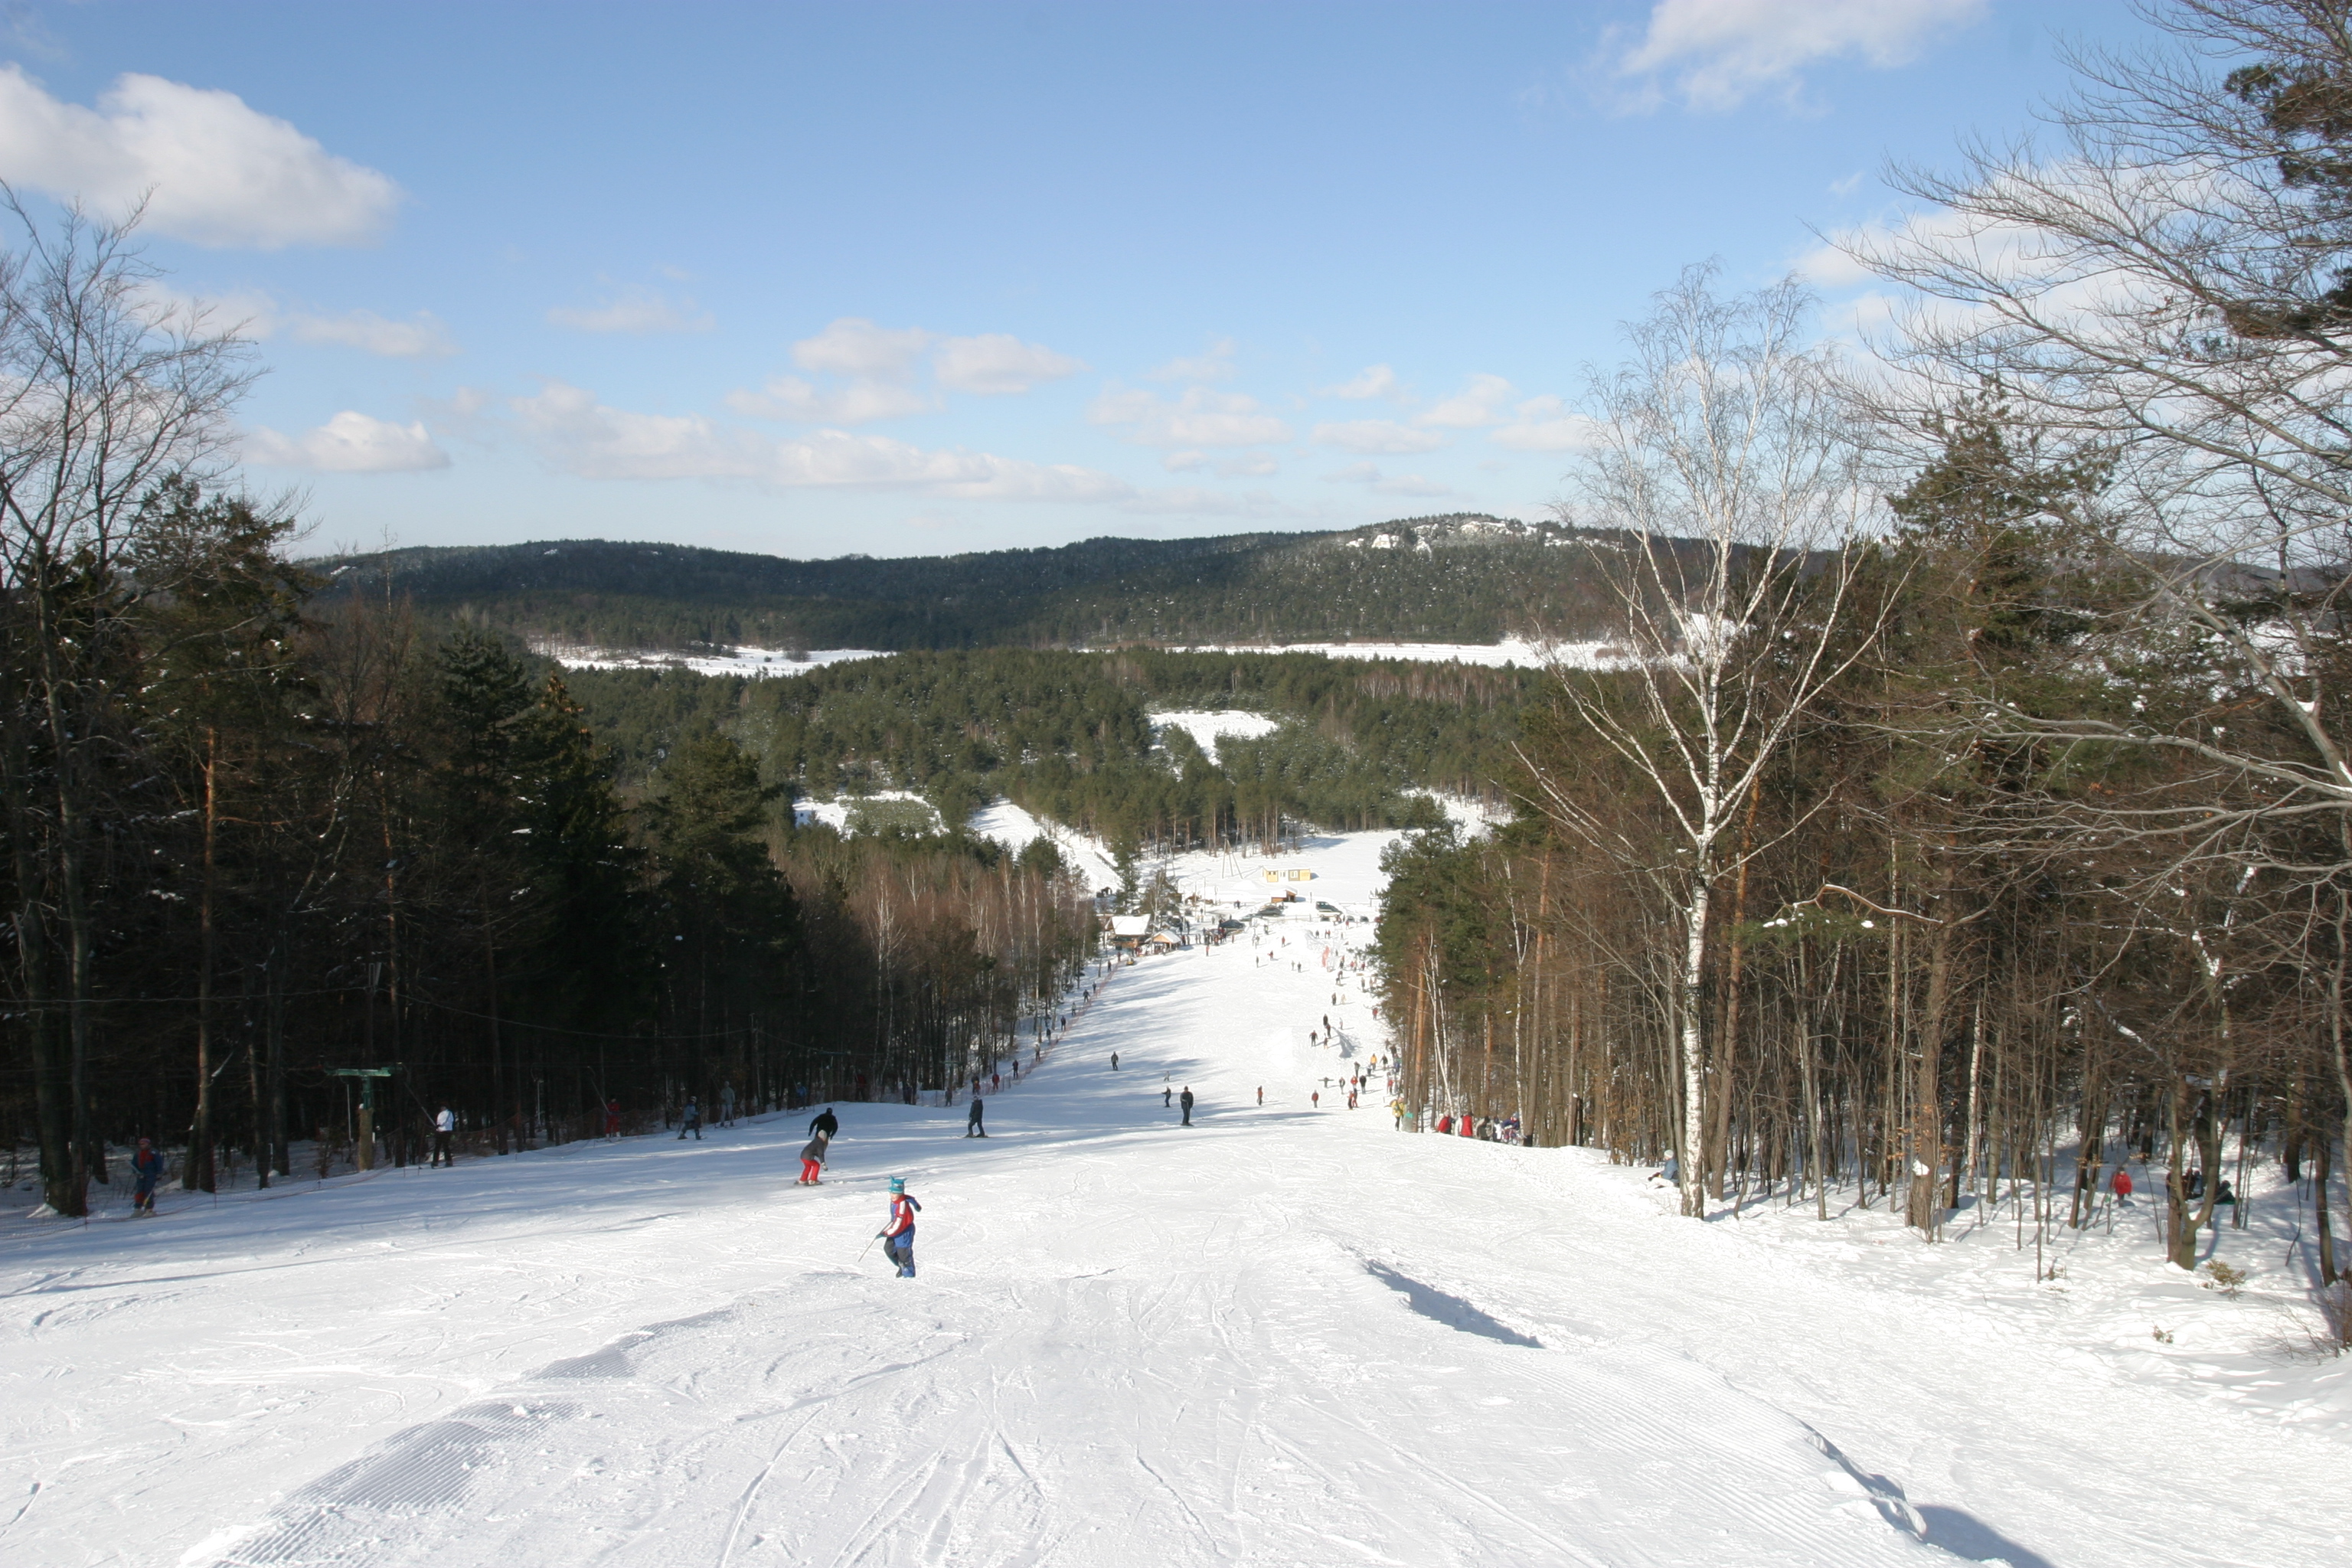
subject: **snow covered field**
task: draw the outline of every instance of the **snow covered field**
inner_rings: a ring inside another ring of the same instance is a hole
[[[837,663],[889,657],[886,650],[855,649],[818,649],[796,655],[788,650],[746,647],[737,647],[723,655],[693,656],[678,653],[604,648],[559,644],[539,644],[533,650],[570,668],[684,668],[705,676],[735,675],[759,679],[801,675]]]
[[[850,1104],[825,1187],[792,1185],[806,1117],[776,1117],[687,1142],[658,1135],[290,1186],[214,1205],[167,1193],[158,1221],[9,1226],[0,1241],[0,1563],[10,1564],[1714,1564],[2315,1565],[2352,1562],[2352,1394],[2344,1367],[2273,1352],[2288,1297],[2263,1300],[2268,1239],[2248,1297],[2231,1300],[2160,1269],[2144,1222],[2081,1237],[2058,1285],[2039,1285],[2000,1222],[1928,1249],[1879,1212],[1822,1224],[1769,1204],[1701,1224],[1674,1217],[1672,1194],[1597,1154],[1405,1135],[1323,1086],[1381,1048],[1347,951],[1369,928],[1294,919],[1260,937],[1122,967],[1038,1070],[988,1100],[989,1140],[963,1139],[964,1110]],[[1384,834],[1308,843],[1307,898],[1368,905]],[[911,1282],[865,1253],[894,1173],[925,1203]],[[1177,868],[1195,890],[1248,896],[1264,862],[1207,858]],[[1160,1103],[1162,1085],[1202,1097],[1193,1129]],[[1350,1055],[1307,1044],[1329,1013]]]

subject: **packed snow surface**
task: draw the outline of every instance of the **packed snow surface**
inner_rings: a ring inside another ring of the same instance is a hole
[[[2066,1284],[2037,1285],[2001,1226],[1926,1248],[1879,1213],[1821,1224],[1771,1204],[1702,1223],[1674,1216],[1671,1193],[1598,1153],[1404,1134],[1331,1086],[1381,1049],[1355,954],[1368,927],[1297,920],[1110,972],[1040,1066],[986,1099],[988,1139],[965,1139],[965,1110],[850,1103],[824,1186],[793,1185],[806,1114],[751,1120],[694,1142],[666,1133],[289,1186],[218,1204],[167,1192],[161,1219],[122,1223],[120,1192],[88,1227],[15,1221],[0,1238],[0,1562],[24,1565],[349,1563],[549,1568],[561,1564],[1480,1564],[1752,1568],[2003,1561],[2021,1568],[2352,1562],[2343,1365],[2255,1354],[2269,1309],[2164,1274],[2133,1223],[2079,1243]],[[1369,907],[1384,834],[1299,846],[1314,896]],[[922,1201],[915,1279],[895,1279],[871,1248],[894,1173]],[[1207,859],[1179,868],[1198,890],[1249,880],[1246,863]],[[1191,1129],[1161,1096],[1189,1085],[1201,1100]],[[1340,1046],[1308,1045],[1329,1014]]]

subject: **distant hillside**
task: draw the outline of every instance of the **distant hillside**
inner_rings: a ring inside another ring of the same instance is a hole
[[[1573,637],[1599,624],[1599,600],[1568,529],[1471,514],[1410,519],[1342,532],[1246,534],[1171,541],[1102,538],[1058,548],[883,560],[856,555],[810,561],[661,544],[568,540],[502,546],[409,549],[314,562],[343,591],[381,588],[386,573],[419,606],[550,642],[655,650],[734,646],[907,649],[1368,639],[1490,642],[1535,628]]]

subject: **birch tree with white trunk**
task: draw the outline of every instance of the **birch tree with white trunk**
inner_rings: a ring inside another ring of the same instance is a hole
[[[1593,432],[1563,519],[1588,530],[1581,541],[1611,596],[1619,668],[1558,672],[1569,703],[1594,737],[1627,762],[1662,807],[1666,853],[1630,834],[1622,816],[1538,773],[1538,805],[1564,828],[1650,876],[1673,911],[1680,956],[1675,990],[1678,1184],[1685,1215],[1705,1215],[1703,1147],[1708,1089],[1702,994],[1708,973],[1711,906],[1721,880],[1769,845],[1742,840],[1736,828],[1741,807],[1815,697],[1868,647],[1874,626],[1853,612],[1860,536],[1878,500],[1864,487],[1831,356],[1813,339],[1811,295],[1793,280],[1729,298],[1717,293],[1713,267],[1689,268],[1644,320],[1626,328],[1631,357],[1613,372],[1594,374],[1584,410]]]

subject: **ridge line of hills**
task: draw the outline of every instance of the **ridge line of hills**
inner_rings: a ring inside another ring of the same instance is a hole
[[[1601,624],[1605,596],[1580,551],[1561,548],[1591,531],[1459,512],[1311,533],[1248,533],[1164,540],[1101,537],[1063,546],[880,559],[856,554],[812,561],[667,543],[555,539],[508,545],[408,548],[327,557],[305,563],[329,579],[331,595],[395,588],[421,608],[538,642],[646,651],[691,651],[748,645],[790,649],[851,646],[892,650],[1370,640],[1491,643],[1536,628],[1568,637]]]

